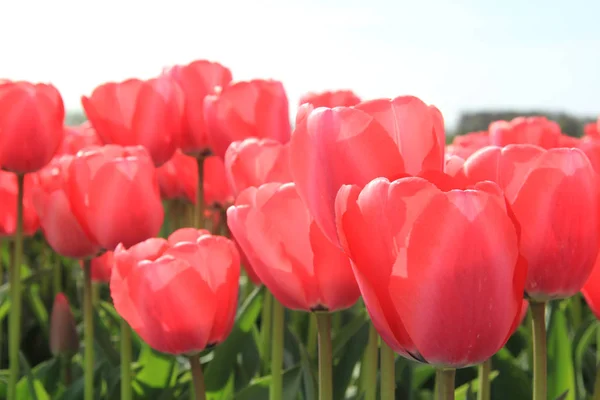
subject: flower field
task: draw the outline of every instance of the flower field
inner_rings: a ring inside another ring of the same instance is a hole
[[[494,121],[484,130],[448,138],[442,110],[413,95],[368,100],[348,89],[306,93],[297,104],[290,104],[283,83],[268,78],[237,82],[231,70],[218,62],[200,60],[158,71],[154,78],[102,83],[80,99],[87,121],[77,126],[65,126],[65,108],[60,92],[52,84],[0,80],[0,399],[19,400],[173,399],[224,400],[435,400],[600,400],[600,118],[586,126],[580,138],[563,131],[557,122],[538,115]]]

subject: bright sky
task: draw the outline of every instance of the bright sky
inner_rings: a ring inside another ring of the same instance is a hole
[[[204,58],[218,61],[231,68],[235,79],[272,78],[282,80],[293,104],[304,91],[343,88],[351,88],[365,99],[411,94],[439,107],[449,124],[453,124],[461,110],[488,108],[538,108],[569,111],[584,115],[600,115],[600,1],[594,0],[375,0],[163,0],[1,0],[0,5],[0,77],[53,82],[62,93],[68,108],[80,108],[79,98],[104,81],[135,77],[147,78],[159,73],[163,66]]]

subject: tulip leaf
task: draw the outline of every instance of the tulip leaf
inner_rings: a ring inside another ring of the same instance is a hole
[[[573,343],[574,355],[574,369],[578,393],[582,394],[593,391],[593,383],[595,378],[596,362],[596,353],[591,345],[597,341],[597,333],[600,327],[596,318],[591,314],[580,326],[574,337]],[[587,388],[585,381],[590,382]]]
[[[369,333],[369,323],[364,323],[360,329],[352,336],[345,347],[339,360],[333,370],[333,398],[336,400],[342,400],[344,399],[352,378],[352,375],[357,363],[359,362],[367,345]]]
[[[252,339],[247,341],[247,345],[243,347],[238,360],[240,361],[235,371],[235,385],[236,391],[242,389],[249,384],[250,381],[254,378],[258,371],[260,366],[260,355],[259,353],[256,339],[258,335],[257,328],[253,324]]]
[[[427,364],[419,364],[414,367],[413,372],[413,379],[412,386],[413,390],[422,389],[428,381],[435,379],[435,369],[431,366]]]
[[[455,400],[468,400],[472,394],[476,394],[478,390],[479,378],[476,378],[471,381],[462,385],[455,389]],[[498,371],[491,371],[489,375],[490,382],[492,382],[498,377],[499,373]]]
[[[29,288],[27,299],[31,308],[39,323],[46,338],[48,338],[49,334],[48,313],[40,296],[39,289],[39,285],[31,285]]]
[[[493,398],[503,398],[507,392],[511,394],[511,400],[530,400],[532,391],[531,378],[531,374],[529,374],[520,367],[519,362],[506,348],[502,348],[497,354],[493,356],[492,363],[492,368],[500,373],[494,381],[491,389]]]
[[[217,346],[213,353],[213,359],[208,365],[205,371],[206,390],[210,392],[218,391],[226,385],[229,379],[231,374],[235,369],[235,365],[239,353],[241,353],[245,346],[251,345],[254,340],[251,329],[260,314],[262,306],[262,292],[263,288],[256,288],[248,297],[240,309],[236,318],[236,322],[228,338],[221,344]]]
[[[104,320],[100,318],[97,312],[93,312],[93,316],[94,328],[95,332],[94,337],[95,348],[97,353],[107,360],[114,366],[118,366],[120,362],[120,356],[113,346],[110,339],[111,337],[111,333]]]
[[[334,358],[339,357],[346,344],[350,341],[352,337],[366,325],[368,325],[369,321],[368,317],[364,311],[360,310],[355,315],[350,322],[344,325],[340,332],[336,332],[335,336],[333,338],[333,354]]]
[[[568,392],[564,400],[576,400],[575,385],[575,372],[573,366],[573,358],[571,348],[571,339],[569,336],[567,321],[564,310],[560,307],[553,307],[549,323],[548,341],[547,345],[548,353],[548,394],[549,398],[555,399],[562,395],[566,390]]]
[[[140,371],[136,374],[135,379],[141,383],[151,388],[161,388],[169,385],[175,368],[177,368],[174,357],[154,351],[149,345],[144,344],[141,349],[139,357],[137,362],[141,367]]]
[[[233,400],[269,400],[269,388],[271,381],[271,376],[265,376],[255,380],[247,387],[236,394]],[[287,370],[283,374],[283,398],[280,400],[297,400],[302,376],[302,370],[301,366],[296,366]]]
[[[290,330],[290,335],[294,340],[300,356],[300,366],[302,370],[303,400],[317,400],[318,396],[316,378],[314,371],[314,366],[310,359],[307,348],[304,345],[296,332]]]

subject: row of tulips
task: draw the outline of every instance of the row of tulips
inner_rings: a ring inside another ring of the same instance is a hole
[[[224,341],[233,329],[239,302],[240,275],[266,290],[261,317],[261,355],[270,365],[270,399],[283,399],[285,309],[311,313],[310,341],[318,337],[319,399],[333,399],[332,325],[340,311],[364,305],[373,323],[360,372],[365,376],[361,392],[369,400],[380,394],[382,399],[394,399],[396,355],[437,368],[437,399],[454,399],[456,369],[481,364],[479,398],[489,400],[490,358],[504,347],[531,308],[534,351],[534,400],[547,399],[545,310],[548,302],[568,298],[582,291],[594,311],[600,300],[600,269],[594,272],[600,236],[599,180],[600,156],[600,123],[587,127],[584,139],[565,136],[555,122],[536,117],[491,123],[489,130],[459,137],[447,147],[441,111],[412,96],[362,101],[348,90],[303,96],[292,133],[287,98],[281,83],[267,80],[232,82],[231,71],[217,63],[198,61],[164,70],[157,78],[103,84],[81,101],[90,122],[78,127],[63,127],[64,109],[59,92],[53,86],[0,80],[0,162],[3,180],[2,233],[13,238],[10,278],[9,362],[8,399],[16,399],[20,368],[23,238],[41,228],[48,245],[58,254],[81,261],[83,272],[84,400],[94,399],[94,308],[92,279],[109,282],[112,301],[121,318],[121,399],[132,399],[132,368],[131,329],[158,352],[188,357],[196,399],[206,398],[201,355]],[[65,296],[57,293],[49,344],[56,354],[71,355],[76,351],[77,336]],[[164,238],[158,237],[166,215],[171,230]]]

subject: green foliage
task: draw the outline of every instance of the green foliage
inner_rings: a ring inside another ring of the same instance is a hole
[[[79,125],[84,122],[88,120],[86,116],[83,112],[82,110],[70,110],[66,112],[65,120],[65,124],[69,126],[75,126]]]
[[[535,111],[524,112],[522,111],[500,111],[485,111],[465,112],[461,114],[455,129],[454,134],[458,135],[473,132],[487,130],[491,122],[501,120],[509,121],[520,116],[543,116],[555,121],[560,125],[563,132],[568,135],[578,137],[583,135],[583,127],[586,123],[595,121],[595,118],[583,117],[579,117],[566,113]]]
[[[79,400],[83,398],[83,347],[71,361],[71,384],[65,385],[64,360],[52,357],[48,348],[49,315],[52,307],[53,291],[50,282],[53,268],[59,264],[63,269],[63,287],[71,302],[78,324],[78,330],[82,335],[81,296],[81,267],[74,261],[58,257],[47,248],[40,235],[27,239],[22,275],[25,291],[21,364],[22,375],[17,387],[19,400]],[[235,325],[228,339],[220,345],[201,354],[209,400],[269,400],[270,371],[262,369],[259,352],[260,344],[261,314],[265,288],[242,288],[241,293],[249,293],[240,303]],[[566,301],[549,303],[548,312],[548,349],[549,397],[578,400],[591,398],[596,371],[596,343],[598,323],[579,295]],[[364,350],[368,341],[369,321],[364,305],[360,304],[342,312],[333,327],[333,384],[335,400],[362,399],[360,371]],[[133,339],[133,391],[136,399],[162,400],[189,398],[191,375],[187,358],[157,353],[134,334]],[[309,314],[287,310],[286,315],[283,391],[283,400],[317,400],[317,355],[308,346]],[[113,306],[106,285],[100,287],[98,299],[95,305],[95,390],[97,399],[118,399],[120,392],[119,328],[121,320]],[[492,358],[492,399],[530,400],[532,391],[531,348],[530,330],[526,320],[504,347]],[[396,361],[396,399],[433,400],[435,370],[428,365],[415,363],[398,357]],[[3,326],[0,341],[0,399],[6,397],[8,283],[5,275],[0,290],[0,320]],[[476,398],[478,381],[476,366],[457,371],[456,399],[467,400]],[[5,242],[0,249],[0,259],[6,272],[9,259],[9,243]]]

